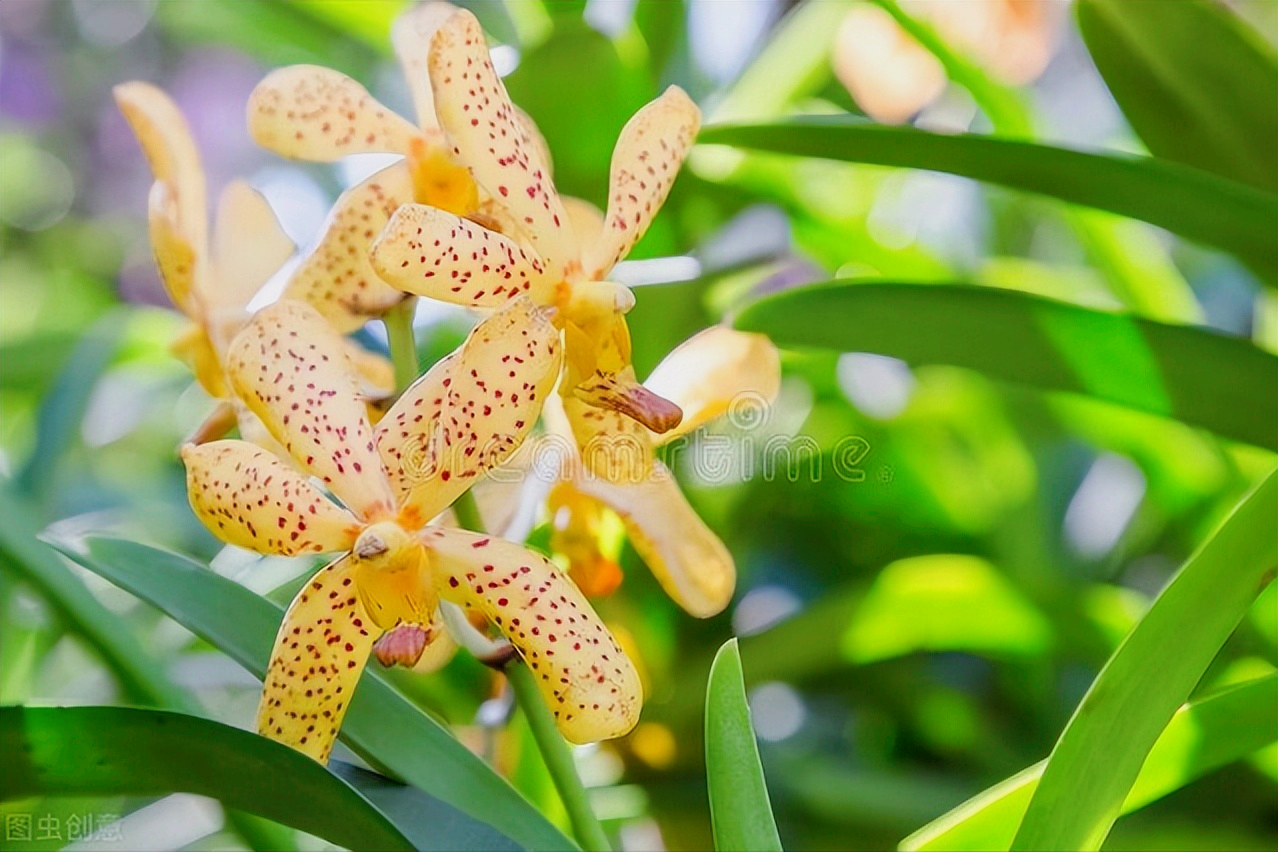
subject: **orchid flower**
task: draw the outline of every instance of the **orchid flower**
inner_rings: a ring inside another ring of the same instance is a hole
[[[553,527],[551,549],[568,561],[569,576],[588,597],[608,596],[622,581],[621,568],[602,551],[601,540],[608,511],[617,513],[633,546],[672,599],[693,616],[708,617],[721,612],[729,604],[735,585],[735,566],[730,552],[689,506],[671,472],[654,455],[655,450],[738,407],[765,406],[775,398],[780,384],[779,354],[767,337],[716,326],[702,331],[676,348],[656,367],[645,383],[646,388],[680,405],[686,416],[677,428],[663,434],[636,435],[624,445],[587,446],[584,451],[564,451],[576,447],[563,407],[551,398],[542,411],[547,426],[546,457],[537,458],[533,442],[506,465],[512,469],[521,464],[536,464],[544,477],[543,460],[553,461],[553,480],[547,501]],[[588,458],[597,448],[610,455],[609,465],[624,464],[623,475],[601,476],[593,470]],[[523,498],[489,479],[477,494],[482,505],[503,492],[507,503]],[[495,506],[488,513],[500,518],[505,507]],[[539,474],[530,470],[524,482],[536,482]]]
[[[200,156],[184,117],[170,98],[161,90],[145,82],[129,82],[114,88],[115,100],[137,136],[156,179],[148,199],[149,228],[154,255],[166,290],[174,304],[191,322],[173,344],[174,353],[189,365],[200,383],[220,404],[200,432],[216,437],[235,423],[237,407],[226,380],[222,363],[231,338],[248,320],[247,304],[295,250],[265,199],[242,180],[233,181],[221,193],[211,233],[208,225],[205,178]],[[393,379],[389,363],[384,359],[344,342],[374,393],[391,386]],[[238,418],[242,429],[252,432],[260,431],[241,408]]]
[[[452,147],[452,155],[467,167],[479,188],[502,204],[517,230],[502,235],[437,206],[410,203],[397,210],[372,249],[372,266],[386,282],[406,292],[473,307],[492,308],[525,294],[538,304],[557,308],[555,323],[563,330],[565,342],[564,376],[560,386],[575,433],[582,442],[597,433],[625,433],[643,427],[660,434],[676,427],[682,415],[678,407],[639,384],[631,364],[629,332],[623,315],[635,304],[630,289],[608,280],[608,274],[642,236],[667,195],[699,126],[699,110],[683,91],[673,86],[638,112],[623,129],[613,154],[608,210],[604,218],[583,203],[561,198],[554,188],[544,152],[530,141],[487,52],[481,27],[468,11],[456,11],[437,28],[430,45],[428,69],[438,121]]]
[[[325,762],[358,679],[378,637],[403,625],[419,625],[419,630],[397,635],[418,647],[393,649],[396,658],[420,654],[439,630],[435,613],[441,599],[480,613],[501,632],[532,669],[565,737],[577,743],[619,736],[635,725],[643,695],[635,670],[586,600],[553,563],[513,542],[429,523],[484,472],[507,457],[525,437],[550,386],[546,376],[560,359],[559,335],[540,310],[524,299],[477,325],[463,346],[413,383],[374,429],[356,393],[352,366],[333,327],[306,303],[283,300],[260,311],[231,344],[226,369],[231,385],[291,457],[296,467],[247,442],[230,440],[184,447],[190,502],[196,514],[221,540],[267,554],[343,553],[311,578],[287,610],[272,652],[258,714],[260,732]],[[317,478],[335,499],[330,499],[309,477]]]
[[[368,247],[400,204],[419,201],[500,228],[505,216],[499,206],[480,194],[468,171],[457,162],[436,121],[433,97],[425,66],[432,34],[456,9],[447,3],[429,2],[408,10],[395,21],[391,38],[412,93],[417,121],[416,125],[381,104],[359,83],[340,72],[314,65],[286,66],[267,75],[250,95],[247,111],[250,134],[260,145],[283,156],[308,161],[329,162],[357,153],[392,153],[405,157],[342,194],[335,204],[322,239],[287,284],[284,296],[314,303],[342,331],[353,330],[403,300],[406,294],[382,281],[369,265]],[[521,135],[530,145],[545,147],[531,120],[521,113],[518,117]]]

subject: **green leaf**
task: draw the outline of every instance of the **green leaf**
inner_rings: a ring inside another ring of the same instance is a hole
[[[702,131],[698,141],[788,154],[945,172],[1104,210],[1152,223],[1185,237],[1237,255],[1267,271],[1278,269],[1278,196],[1195,169],[1155,158],[1093,154],[1025,142],[971,134],[940,135],[907,128],[879,126],[848,118],[813,118],[770,124],[707,127]]]
[[[706,700],[706,757],[708,790],[716,850],[720,852],[765,852],[782,849],[773,816],[748,707],[737,640],[733,639],[721,646],[711,667]]]
[[[1273,674],[1218,691],[1181,706],[1155,743],[1121,809],[1124,814],[1137,810],[1215,769],[1245,757],[1278,739],[1278,729],[1273,724],[1273,708],[1278,705],[1278,674]],[[1009,848],[1047,761],[1042,761],[986,790],[917,831],[899,844],[901,850],[992,850]]]
[[[1191,327],[1165,324],[1116,313],[1094,310],[1019,292],[963,285],[841,281],[781,293],[750,304],[736,319],[736,328],[769,334],[779,345],[881,353],[917,364],[940,363],[966,367],[996,378],[1049,390],[1079,393],[1197,425],[1233,439],[1278,451],[1278,395],[1269,392],[1278,385],[1278,358],[1242,340]]]
[[[1257,596],[1272,578],[1278,558],[1278,473],[1276,469],[1236,507],[1229,517],[1180,570],[1098,675],[1053,749],[1011,848],[1019,850],[1100,849],[1153,745]]]
[[[34,538],[40,526],[25,504],[12,494],[8,485],[0,485],[0,559],[7,570],[31,584],[55,609],[69,631],[79,636],[98,654],[119,680],[125,693],[138,702],[185,709],[192,706],[187,695],[172,685],[161,666],[137,641],[121,618],[103,606],[50,548]]]
[[[1278,56],[1259,34],[1223,3],[1194,0],[1171,2],[1116,2],[1112,0],[1081,0],[1076,5],[1079,28],[1094,62],[1133,129],[1152,153],[1278,193]]]
[[[350,704],[340,737],[364,758],[471,817],[489,824],[529,850],[576,848],[574,844],[445,729],[400,695],[377,672],[367,670]],[[281,607],[179,555],[118,539],[90,538],[64,549],[68,556],[118,586],[153,605],[233,658],[256,676],[262,678],[283,613]]]
[[[0,750],[7,768],[0,780],[0,800],[57,795],[160,796],[180,791],[213,797],[227,805],[302,830],[351,849],[461,849],[434,824],[427,796],[409,788],[400,789],[426,807],[397,809],[398,825],[349,783],[297,751],[254,734],[213,721],[170,711],[110,707],[42,708],[0,707]],[[366,783],[372,774],[360,772],[353,776]],[[465,848],[487,849],[488,843]]]

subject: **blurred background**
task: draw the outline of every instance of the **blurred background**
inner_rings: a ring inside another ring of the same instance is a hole
[[[729,476],[707,474],[685,452],[676,466],[691,501],[734,552],[740,573],[737,597],[723,616],[697,622],[678,610],[618,538],[625,584],[598,607],[638,655],[650,697],[640,727],[628,738],[578,752],[596,807],[629,850],[710,848],[702,743],[704,685],[714,649],[739,635],[751,705],[782,837],[789,849],[882,849],[994,782],[1044,757],[1106,658],[1181,561],[1275,458],[1175,422],[1076,397],[1021,390],[954,367],[911,367],[874,353],[786,354],[784,389],[775,407],[730,418],[705,440],[727,438],[736,452]],[[242,116],[248,92],[271,67],[302,62],[331,66],[361,80],[382,102],[410,115],[409,94],[386,37],[402,2],[16,0],[0,8],[0,472],[22,493],[24,534],[66,539],[102,532],[185,552],[264,595],[290,583],[308,564],[222,548],[190,514],[175,449],[212,405],[167,347],[180,325],[156,276],[145,231],[148,166],[109,94],[112,84],[140,78],[164,87],[187,114],[213,191],[240,176],[264,193],[298,246],[312,244],[335,196],[385,162],[365,155],[332,166],[288,163],[252,145]],[[944,175],[699,148],[659,218],[618,276],[639,286],[631,325],[640,376],[677,343],[759,294],[847,275],[970,281],[1214,328],[1278,351],[1278,311],[1244,266],[1146,225]],[[536,119],[551,146],[559,189],[603,204],[612,145],[627,117],[671,82],[685,87],[711,121],[842,111],[946,132],[1001,130],[877,4],[767,0],[468,3],[486,27],[512,98]],[[902,5],[1011,98],[1011,120],[1040,140],[1076,147],[1142,151],[1090,61],[1066,2],[936,1]],[[1119,821],[1107,849],[1278,849],[1278,750],[1268,749]],[[32,587],[7,549],[0,573],[0,703],[106,704],[123,700],[113,675]],[[439,676],[395,675],[402,689],[488,756],[529,797],[562,823],[562,810],[522,728],[491,727],[493,678],[462,654]],[[251,726],[259,683],[229,658],[97,576],[81,578],[215,719]],[[243,849],[215,802],[179,795],[159,801],[56,800],[36,808],[59,817],[60,835],[21,848],[62,848],[74,814],[126,813],[154,848]],[[1265,673],[1278,664],[1278,601],[1272,583],[1206,676],[1202,689]],[[464,310],[422,305],[417,330],[424,360],[449,351],[474,320]],[[1278,3],[1231,3],[1270,43],[1278,43]]]

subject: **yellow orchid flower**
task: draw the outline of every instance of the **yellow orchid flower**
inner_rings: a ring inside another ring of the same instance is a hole
[[[525,437],[550,386],[546,377],[560,361],[559,335],[540,310],[524,299],[479,324],[462,346],[413,383],[374,429],[356,393],[353,369],[336,331],[314,308],[285,299],[259,312],[231,344],[226,371],[235,390],[298,466],[250,444],[231,440],[184,447],[190,502],[196,514],[221,540],[267,554],[345,553],[314,576],[289,606],[272,653],[258,715],[259,731],[325,762],[359,677],[377,638],[401,625],[417,625],[421,649],[388,649],[396,659],[421,651],[439,629],[434,615],[441,600],[479,612],[501,632],[532,669],[565,737],[577,743],[618,736],[634,727],[643,696],[634,668],[582,595],[553,563],[509,541],[428,523],[486,471],[509,455]],[[340,503],[328,498],[308,477],[317,477]]]
[[[530,443],[497,478],[486,480],[476,494],[481,506],[501,498],[507,503],[524,498],[504,485],[518,471],[525,482],[536,484],[549,473],[556,478],[546,500],[552,524],[551,549],[568,560],[570,577],[589,598],[611,594],[622,581],[621,570],[600,545],[608,511],[617,513],[633,546],[672,599],[693,616],[708,617],[721,612],[730,601],[735,585],[735,567],[730,552],[689,506],[671,472],[654,455],[656,449],[725,414],[734,404],[745,409],[770,404],[780,388],[779,352],[766,337],[717,326],[702,331],[676,348],[656,367],[645,383],[646,388],[680,405],[686,416],[677,428],[666,433],[629,436],[623,447],[610,442],[578,448],[563,406],[550,398],[542,411],[548,434],[540,443]],[[602,476],[587,461],[596,450],[609,461],[593,466],[623,467],[625,476]],[[504,506],[492,505],[484,517],[510,515]]]
[[[148,83],[134,81],[114,87],[114,98],[136,135],[156,177],[147,205],[152,248],[164,285],[175,306],[190,319],[190,326],[173,343],[173,352],[190,367],[203,388],[220,403],[201,429],[198,437],[218,437],[238,421],[245,438],[265,437],[263,431],[233,398],[223,370],[224,356],[231,339],[249,319],[246,305],[295,250],[266,200],[241,179],[229,183],[221,194],[210,234],[206,210],[206,184],[200,156],[181,111],[163,91]],[[374,396],[391,388],[394,374],[388,361],[344,341]]]
[[[481,190],[502,204],[515,229],[502,235],[436,206],[409,203],[396,211],[372,249],[372,267],[390,285],[410,293],[474,307],[496,307],[521,294],[557,310],[555,321],[565,336],[565,366],[561,389],[575,432],[583,443],[597,432],[624,432],[643,427],[660,434],[676,427],[682,415],[678,407],[639,384],[630,361],[630,336],[623,316],[635,303],[628,288],[607,280],[608,274],[642,236],[667,195],[699,126],[699,110],[683,91],[673,86],[642,109],[624,126],[613,154],[608,211],[602,218],[583,202],[561,198],[553,186],[544,152],[530,140],[489,58],[480,26],[474,16],[462,9],[442,21],[432,38],[428,67],[437,117],[457,160],[466,166]],[[600,420],[597,415],[616,412],[625,417]]]
[[[353,330],[403,300],[406,294],[382,281],[369,265],[368,248],[394,211],[403,203],[420,202],[502,229],[505,218],[501,207],[482,195],[464,166],[458,163],[436,120],[434,101],[425,66],[431,38],[438,27],[457,10],[447,3],[429,2],[408,10],[395,21],[391,38],[411,90],[418,124],[414,125],[380,103],[357,81],[332,69],[311,65],[290,66],[272,71],[251,93],[247,107],[249,132],[258,144],[283,156],[307,161],[330,162],[358,152],[403,154],[403,160],[381,170],[343,194],[336,203],[321,241],[286,285],[285,296],[313,303],[342,331]],[[530,119],[518,114],[520,132],[530,145],[545,147]]]

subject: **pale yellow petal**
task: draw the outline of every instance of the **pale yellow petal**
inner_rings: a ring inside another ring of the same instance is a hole
[[[573,196],[560,196],[577,243],[582,246],[592,246],[600,239],[604,225],[604,214],[594,204]]]
[[[320,569],[298,594],[287,611],[277,636],[265,677],[257,717],[258,732],[296,749],[325,764],[375,640],[381,631],[374,626],[363,609],[356,592],[349,556]]]
[[[507,207],[549,270],[559,274],[578,259],[578,250],[567,227],[566,216],[551,179],[549,165],[511,103],[503,83],[493,69],[480,24],[470,12],[461,9],[442,24],[433,39],[430,56],[430,73],[439,121],[453,148],[454,155],[469,168],[480,187],[497,202]]]
[[[487,617],[508,639],[530,667],[564,737],[577,744],[622,736],[635,726],[644,696],[636,669],[581,593],[551,561],[518,545],[486,535],[431,527],[420,535],[428,551],[441,596]]]
[[[660,442],[664,443],[689,432],[729,411],[739,411],[742,421],[751,423],[767,414],[765,410],[775,399],[780,387],[781,374],[779,352],[767,336],[737,331],[720,325],[704,330],[681,344],[663,359],[644,382],[644,386],[661,397],[678,405],[683,412],[683,419],[676,428],[661,435]]]
[[[432,37],[441,24],[456,11],[456,7],[444,2],[424,2],[411,7],[397,17],[392,27],[391,38],[398,59],[412,94],[419,128],[428,129],[438,127],[428,70],[429,51]]]
[[[175,212],[172,221],[176,233],[191,244],[197,256],[203,254],[207,237],[207,223],[205,178],[199,154],[185,119],[169,96],[151,84],[136,81],[118,85],[112,89],[116,102],[139,140],[156,180],[165,183]]]
[[[379,317],[404,298],[404,294],[381,279],[370,264],[369,254],[375,239],[396,209],[413,199],[412,180],[407,166],[402,161],[382,170],[340,195],[330,213],[319,243],[305,258],[290,278],[285,290],[285,297],[310,303],[342,333],[358,329],[371,319]]]
[[[270,205],[262,195],[242,180],[235,180],[226,186],[219,199],[212,239],[212,271],[207,288],[200,295],[209,311],[226,310],[243,311],[251,299],[292,254],[295,247],[285,233]]]
[[[938,60],[899,26],[885,10],[869,4],[858,4],[847,13],[836,34],[831,63],[836,76],[866,115],[880,122],[896,124],[906,122],[942,93],[947,81],[945,71]]]
[[[403,291],[457,304],[478,307],[495,307],[527,294],[535,303],[546,304],[552,297],[554,287],[537,255],[526,252],[512,240],[472,222],[433,207],[411,204],[398,209],[372,248],[372,266],[384,281]]]
[[[348,338],[344,340],[346,350],[354,365],[360,381],[360,393],[367,401],[380,401],[394,392],[394,368],[392,362],[383,355],[367,350],[352,340]]]
[[[283,300],[261,310],[232,343],[227,358],[227,373],[238,395],[303,469],[320,478],[356,514],[368,521],[391,515],[394,502],[358,389],[356,374],[340,335],[310,305],[290,300]]]
[[[304,475],[263,449],[245,441],[221,440],[198,445],[188,444],[181,449],[187,472],[188,497],[195,514],[220,540],[264,554],[289,556],[298,554],[332,552],[349,549],[358,533],[358,520],[321,494]]]
[[[700,113],[694,102],[678,86],[671,86],[663,94],[636,113],[622,130],[612,156],[608,208],[601,238],[586,247],[582,263],[589,277],[602,278],[618,260],[622,260],[643,235],[664,202],[699,129]]]
[[[197,279],[202,278],[201,267],[203,261],[198,252],[204,241],[203,235],[192,238],[181,224],[177,198],[170,183],[157,180],[152,186],[148,198],[148,222],[151,247],[161,279],[174,305],[188,317],[198,322],[204,310],[194,294]]]
[[[380,103],[359,83],[340,72],[314,65],[295,65],[272,71],[250,94],[247,110],[249,133],[258,144],[283,156],[296,159],[326,162],[351,154],[371,152],[406,153],[411,140],[418,132],[417,128]]]
[[[561,395],[560,400],[567,424],[576,443],[581,462],[592,476],[611,482],[634,483],[647,479],[651,472],[654,458],[652,433],[638,422],[619,411],[598,407],[577,397],[565,397]]]
[[[732,557],[718,537],[704,524],[687,502],[670,472],[659,462],[654,462],[652,476],[645,481],[629,484],[607,482],[597,477],[581,476],[573,482],[584,493],[601,501],[617,512],[625,524],[631,543],[670,597],[693,616],[705,618],[721,612],[730,602],[735,585],[735,569]]]
[[[191,369],[197,380],[209,395],[216,399],[224,399],[230,395],[221,361],[204,327],[193,322],[170,345],[170,352]]]
[[[530,432],[559,373],[561,348],[558,333],[543,311],[524,298],[480,322],[457,352],[439,363],[408,389],[381,421],[376,431],[379,450],[410,524],[422,524],[438,514],[488,470],[507,459]]]

